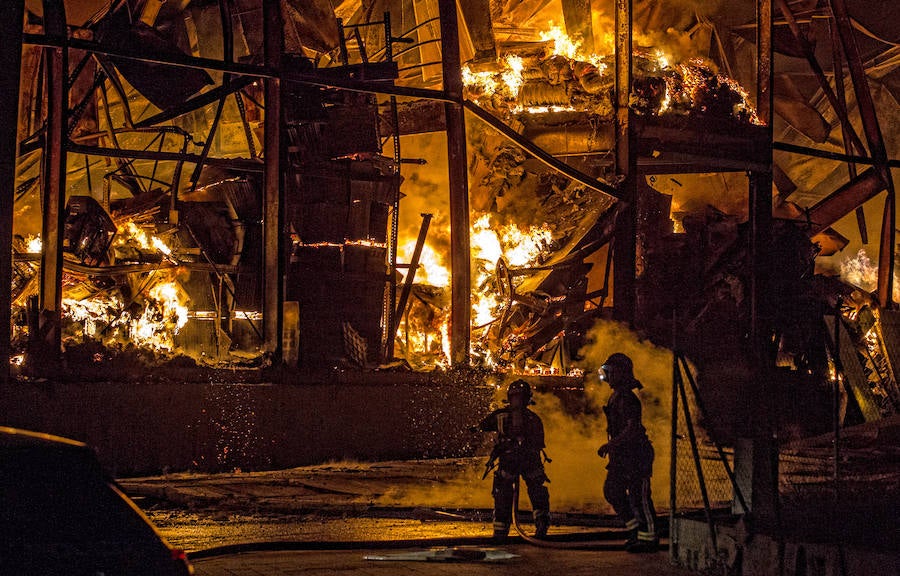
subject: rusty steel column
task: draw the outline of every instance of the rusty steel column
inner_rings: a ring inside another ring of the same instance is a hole
[[[471,306],[469,206],[468,191],[465,119],[462,103],[462,84],[456,0],[439,0],[442,57],[443,91],[451,101],[445,104],[445,113],[447,137],[449,174],[451,289],[450,350],[451,356],[450,361],[453,366],[468,366],[470,355],[470,328]]]
[[[772,201],[772,176],[771,172],[772,152],[770,147],[768,157],[770,169],[766,174],[755,172],[750,174],[749,200],[751,272],[751,284],[750,295],[751,339],[754,347],[765,347],[765,328],[763,324],[767,323],[768,314],[764,309],[766,289],[766,276],[769,272],[766,257],[771,239]],[[773,19],[772,0],[758,0],[757,13],[757,109],[760,120],[765,124],[769,136],[768,141],[772,143],[773,87],[774,76],[773,69],[773,58],[772,25]]]
[[[884,141],[851,21],[844,0],[831,0],[830,4],[852,81],[865,136],[869,147],[869,154],[875,162],[876,169],[884,184],[887,191],[885,202],[879,253],[879,270],[877,288],[879,305],[883,308],[891,308],[893,303],[892,297],[895,244],[895,191]]]
[[[734,459],[748,472],[751,496],[748,503],[755,522],[776,534],[776,538],[780,539],[780,526],[778,480],[778,456],[773,385],[774,355],[770,353],[771,343],[768,337],[772,318],[769,304],[771,297],[767,291],[770,269],[768,256],[771,250],[772,204],[772,147],[768,149],[769,170],[749,173],[749,207],[751,284],[750,288],[751,346],[753,377],[746,380],[743,394],[748,400],[746,442],[740,441]],[[772,31],[773,21],[772,0],[757,0],[757,111],[768,130],[768,142],[772,143],[773,91],[773,53]]]
[[[283,194],[283,152],[281,133],[281,113],[282,81],[279,74],[264,79],[265,114],[264,121],[264,145],[265,153],[263,211],[263,236],[264,240],[263,255],[264,266],[263,275],[263,303],[264,343],[265,350],[272,353],[276,364],[281,363],[282,349],[284,278],[284,242],[282,204]],[[265,63],[270,72],[279,71],[281,56],[283,52],[283,25],[280,0],[262,0],[263,11]]]
[[[4,207],[0,212],[0,249],[5,256],[0,259],[0,303],[0,385],[7,384],[10,376],[11,336],[11,301],[13,213],[15,190],[15,171],[17,151],[17,137],[22,41],[22,31],[24,11],[24,2],[13,2],[8,8],[0,25],[0,35],[4,40],[0,47],[0,68],[4,73],[0,80],[0,143],[0,206]]]
[[[64,220],[65,216],[66,154],[65,140],[66,136],[68,98],[67,74],[68,68],[65,9],[62,0],[44,0],[44,19],[45,33],[59,40],[60,46],[45,48],[46,79],[46,127],[41,169],[42,203],[42,251],[40,275],[38,334],[32,335],[37,357],[28,359],[37,369],[51,371],[59,366],[61,350],[61,317]]]
[[[636,265],[638,224],[637,219],[637,158],[631,111],[629,106],[633,69],[632,0],[616,0],[615,26],[616,102],[616,172],[620,179],[620,198],[624,204],[617,217],[613,246],[613,316],[616,320],[627,323],[633,323],[635,319],[636,296],[635,291],[637,269]]]

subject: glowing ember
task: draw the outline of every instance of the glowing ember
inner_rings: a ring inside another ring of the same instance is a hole
[[[77,300],[69,298],[62,298],[62,310],[68,320],[81,325],[83,337],[99,338],[103,332],[110,326],[115,327],[125,324],[123,309],[124,303],[115,295],[102,294],[94,297],[82,300]]]
[[[513,55],[508,55],[505,60],[506,64],[508,68],[502,73],[501,77],[513,96],[517,96],[522,85],[523,81],[524,61],[520,57]]]

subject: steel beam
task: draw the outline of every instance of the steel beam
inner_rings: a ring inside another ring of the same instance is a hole
[[[0,299],[0,385],[7,384],[10,376],[11,336],[11,299],[12,261],[8,256],[12,254],[13,221],[17,148],[17,136],[21,64],[21,42],[24,11],[24,2],[11,2],[0,22],[0,35],[4,40],[0,46],[0,70],[4,71],[0,81],[0,121],[0,206],[4,207],[0,212],[0,251],[7,256],[0,258]]]
[[[883,308],[890,308],[893,303],[892,297],[895,244],[895,191],[884,142],[880,126],[851,21],[844,0],[830,0],[832,12],[852,80],[858,108],[871,157],[875,160],[877,170],[887,192],[879,252],[878,295],[879,305]]]
[[[463,103],[465,108],[549,167],[554,169],[578,183],[619,199],[621,191],[617,188],[607,183],[592,177],[569,165],[559,160],[542,148],[536,145],[526,137],[520,134],[473,102],[466,99]]]
[[[440,20],[442,58],[443,91],[453,100],[445,105],[449,172],[451,285],[450,360],[452,366],[467,366],[470,358],[471,278],[471,254],[469,224],[468,177],[465,123],[462,94],[463,86],[461,74],[456,0],[438,0]]]
[[[856,208],[885,189],[885,184],[875,167],[870,167],[828,196],[813,206],[808,211],[808,219],[812,225],[808,233],[813,235],[822,231],[835,223],[841,218],[850,213]]]
[[[767,330],[766,326],[770,313],[766,308],[768,277],[770,268],[767,256],[770,252],[772,216],[772,147],[768,145],[766,162],[769,168],[765,171],[758,171],[750,173],[749,208],[751,275],[750,302],[751,338],[758,359],[763,362],[768,356],[766,352]],[[764,122],[768,135],[766,142],[772,142],[772,125],[774,105],[773,85],[774,81],[774,47],[772,39],[772,27],[773,17],[772,0],[757,0],[757,108],[759,117]]]
[[[633,11],[632,0],[616,0],[615,27],[616,155],[616,173],[620,180],[619,197],[624,203],[618,216],[613,244],[613,316],[616,320],[627,323],[634,323],[636,311],[636,264],[638,227],[637,192],[637,139],[634,133],[634,123],[629,105],[633,72]]]
[[[96,54],[145,62],[198,69],[211,70],[241,75],[246,75],[262,78],[272,78],[304,84],[352,91],[448,101],[453,101],[444,91],[431,89],[396,86],[387,82],[375,80],[357,80],[337,77],[329,78],[319,74],[302,73],[279,69],[277,64],[262,66],[239,63],[227,64],[219,60],[183,55],[151,55],[119,49],[113,49],[101,45],[96,42],[72,38],[67,41],[67,48],[89,51]],[[35,34],[23,34],[23,43],[48,47],[61,47],[62,41],[55,36]]]
[[[749,446],[749,452],[742,450],[736,452],[736,461],[745,461],[750,473],[752,499],[749,504],[755,521],[772,530],[777,530],[780,525],[778,502],[778,478],[776,428],[771,401],[775,396],[772,386],[771,372],[774,368],[774,356],[771,352],[771,314],[768,291],[770,268],[768,258],[771,248],[772,198],[772,146],[767,149],[769,170],[749,173],[749,256],[751,269],[750,288],[750,339],[754,376],[745,381],[744,394],[748,399],[748,422],[752,423],[746,431],[750,443],[737,446]],[[772,0],[757,0],[757,94],[756,102],[758,114],[768,131],[767,142],[772,143],[772,126],[774,105],[773,90],[773,77]]]
[[[66,32],[65,10],[62,0],[44,0],[44,25],[47,33],[62,39],[61,46],[45,49],[46,78],[46,128],[41,168],[42,190],[42,255],[40,271],[38,334],[31,334],[38,358],[29,358],[39,370],[53,371],[59,365],[61,350],[61,317],[64,219],[65,215],[66,155],[65,141],[67,130],[68,90],[67,82],[68,64],[68,49],[65,42]]]
[[[832,43],[832,67],[836,94],[844,112],[840,117],[843,145],[845,153],[851,155],[853,151],[847,135],[853,129],[848,114],[846,113],[847,107],[844,84],[843,61],[843,55],[836,23],[832,17],[830,23],[829,30]],[[856,211],[857,223],[861,241],[864,245],[868,244],[868,234],[864,206],[857,206]],[[856,177],[858,173],[855,163],[848,161],[848,174],[851,179]]]
[[[497,50],[493,32],[492,18],[490,12],[490,0],[460,0],[459,3],[467,29],[475,50],[475,59],[497,59]]]
[[[815,55],[814,48],[803,33],[786,0],[775,0],[780,10],[784,16],[792,33],[799,45],[824,94],[834,110],[841,123],[845,138],[850,140],[860,154],[865,152],[861,141],[847,118],[847,109],[832,87]]]
[[[263,203],[263,256],[264,268],[262,272],[263,288],[263,325],[264,347],[266,351],[272,353],[276,364],[281,362],[282,346],[284,283],[284,238],[282,206],[284,195],[282,169],[285,165],[281,134],[282,106],[282,84],[280,79],[276,76],[264,79],[265,114],[264,121],[264,137],[265,157]],[[262,0],[266,68],[277,70],[284,48],[282,11],[279,0]]]

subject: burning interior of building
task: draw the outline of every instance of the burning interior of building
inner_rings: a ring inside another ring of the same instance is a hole
[[[519,0],[23,0],[22,20],[5,23],[18,75],[6,73],[2,124],[15,132],[3,144],[4,227],[9,244],[8,337],[0,339],[13,374],[31,376],[106,369],[122,362],[154,366],[285,369],[303,373],[443,370],[467,366],[502,373],[580,378],[598,359],[585,356],[597,322],[619,322],[654,344],[681,351],[696,367],[712,430],[726,443],[757,430],[760,406],[772,407],[781,438],[807,438],[830,431],[835,397],[843,426],[884,421],[900,412],[900,312],[896,308],[894,160],[898,146],[898,7],[884,1],[877,12],[854,0],[763,0],[746,2]]]
[[[857,123],[871,141],[880,108],[890,103],[891,60],[878,51],[878,32],[859,42],[876,64],[882,92],[844,87],[843,66],[824,76],[814,42],[853,73],[858,52],[844,55],[839,17],[820,3],[784,4],[769,38],[775,59],[758,44],[754,3],[735,11],[639,1],[627,9],[574,2],[461,3],[458,18],[459,54],[446,55],[439,2],[285,3],[269,20],[256,2],[61,2],[68,44],[59,63],[48,58],[51,19],[38,0],[26,4],[18,109],[11,280],[12,357],[26,372],[51,366],[61,344],[71,357],[102,359],[127,351],[154,363],[177,357],[210,366],[282,364],[310,371],[401,366],[424,371],[464,364],[520,373],[577,375],[586,332],[599,317],[624,321],[655,342],[671,345],[673,326],[694,359],[711,363],[748,348],[747,334],[769,341],[778,364],[806,374],[824,374],[835,367],[823,338],[822,316],[836,309],[868,377],[852,391],[860,411],[894,412],[900,399],[887,358],[884,325],[892,311],[892,241],[884,231],[877,263],[866,270],[868,199],[891,187],[889,169],[865,166]],[[443,112],[457,82],[465,135],[453,133]],[[772,209],[759,216],[757,195],[766,198],[774,180]],[[813,79],[794,70],[803,57],[813,64]],[[891,136],[868,144],[887,154]],[[758,77],[757,66],[771,64],[772,78]],[[275,22],[284,32],[275,40],[265,31]],[[851,168],[841,183],[841,160]],[[843,220],[855,210],[854,230]]]

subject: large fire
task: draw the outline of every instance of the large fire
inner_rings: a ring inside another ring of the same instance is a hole
[[[473,339],[472,352],[477,361],[489,367],[496,367],[496,359],[491,351],[497,334],[491,334],[491,329],[512,303],[513,293],[504,293],[499,285],[505,282],[514,288],[518,281],[510,278],[510,268],[525,268],[539,264],[547,255],[553,235],[546,225],[522,228],[514,224],[499,225],[493,222],[491,214],[483,214],[472,223],[470,233],[472,256],[472,291],[471,296]],[[418,318],[407,318],[398,336],[398,342],[408,361],[424,365],[449,366],[449,309],[429,306],[426,313],[418,314]],[[415,278],[416,284],[438,289],[444,292],[449,288],[450,273],[437,252],[427,244],[423,248]],[[414,249],[413,242],[403,246],[399,252],[400,259],[408,261]]]
[[[79,333],[71,335],[100,341],[108,345],[129,342],[139,347],[167,353],[175,349],[174,337],[188,321],[187,295],[177,282],[166,273],[151,272],[144,274],[135,274],[129,285],[138,287],[127,299],[119,290],[109,291],[96,291],[82,298],[65,297],[62,301],[64,320],[80,328]],[[118,247],[136,245],[139,249],[159,254],[163,258],[173,259],[173,250],[159,237],[148,233],[132,220],[119,225],[113,244]]]

